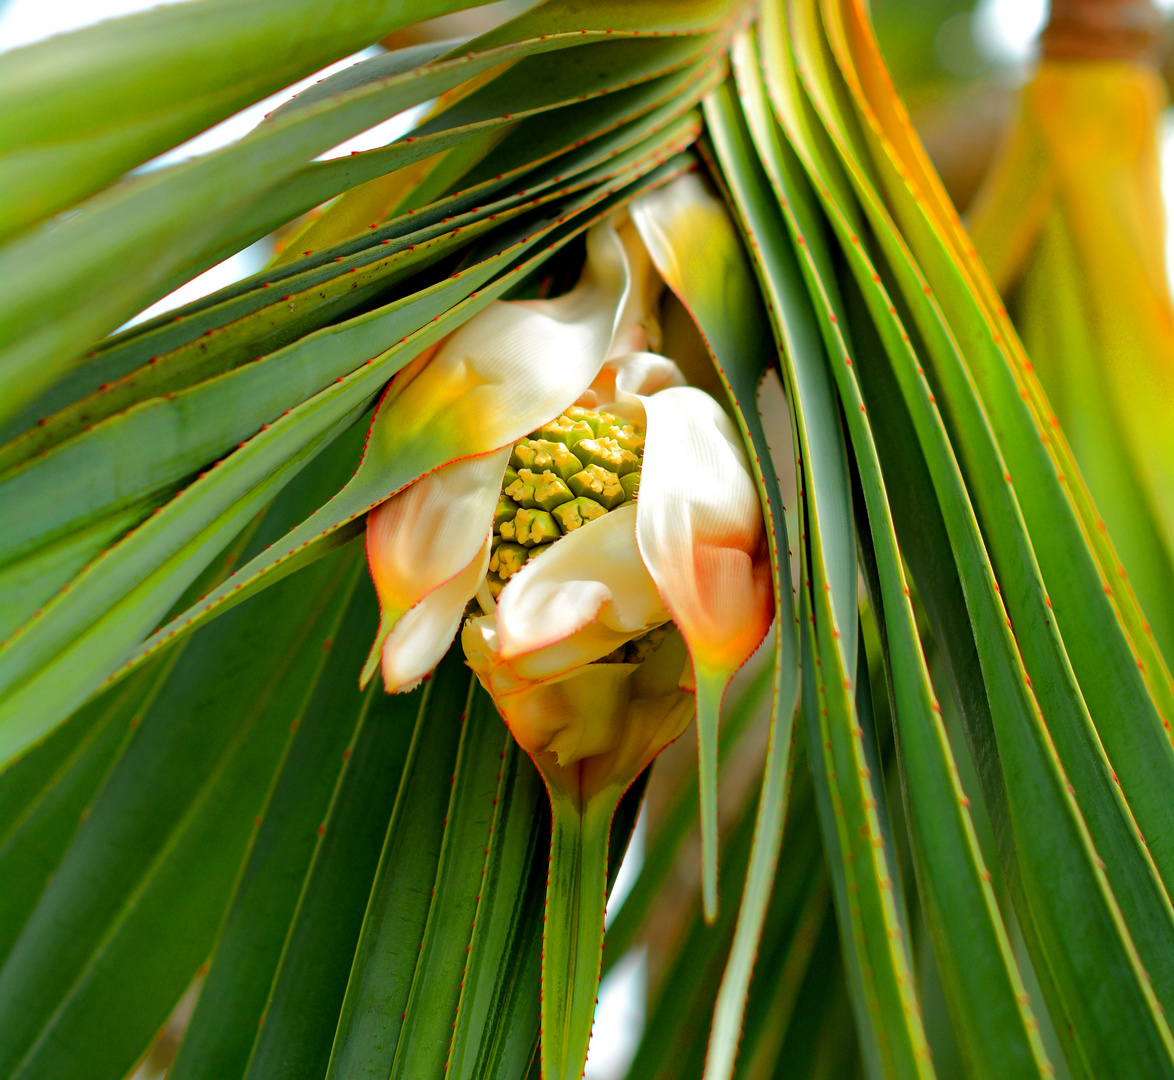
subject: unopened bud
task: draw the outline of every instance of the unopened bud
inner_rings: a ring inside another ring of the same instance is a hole
[[[551,511],[561,504],[572,500],[574,496],[564,481],[551,470],[546,470],[539,475],[523,468],[519,473],[519,478],[507,488],[506,494],[529,510],[535,508]]]
[[[544,510],[553,511],[556,507],[572,500],[574,496],[565,482],[551,471],[547,470],[535,484],[535,493],[534,498],[537,506]]]
[[[573,408],[566,411],[569,417],[586,422],[591,428],[596,438],[604,434],[610,426],[623,424],[622,419],[610,413],[577,408]]]
[[[534,500],[535,494],[535,475],[531,470],[523,468],[519,472],[517,478],[504,489],[504,494],[521,507],[531,509],[537,505]]]
[[[593,437],[598,432],[597,426],[598,420],[600,414],[593,410],[577,406],[573,406],[566,410],[564,415],[573,422],[578,423],[585,423],[590,429]]]

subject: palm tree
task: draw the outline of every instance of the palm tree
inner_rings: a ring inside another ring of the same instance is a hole
[[[1048,354],[1043,383],[893,90],[862,0],[547,0],[476,38],[402,45],[346,68],[285,103],[236,144],[162,168],[139,167],[254,101],[463,0],[191,0],[26,47],[0,58],[0,1051],[2,1077],[116,1079],[134,1071],[169,1018],[184,1017],[171,1078],[576,1078],[582,1073],[598,980],[677,902],[632,1077],[1174,1077],[1174,772],[1168,437],[1169,298],[1157,255],[1152,108],[1078,141],[1047,111],[1049,87],[1097,84],[1103,97],[1152,82],[1136,32],[1106,61],[1071,46],[1107,24],[1136,28],[1136,3],[1061,4],[1037,82],[976,211],[976,237],[1034,351]],[[550,680],[505,663],[507,548],[534,582],[573,558],[575,574],[629,573],[654,614],[587,627],[607,641]],[[523,535],[527,435],[551,449],[557,423],[631,454],[602,510],[530,562]],[[487,460],[496,532],[464,554],[406,510],[461,465]],[[696,714],[696,770],[666,785],[640,877],[604,937],[603,908],[659,752]],[[212,265],[276,232],[281,250],[260,274],[126,330],[124,322]],[[714,433],[734,541],[683,513],[705,464],[685,417]],[[639,356],[663,353],[675,388],[628,398],[616,327]],[[414,125],[386,146],[329,159],[330,148],[410,108]],[[470,575],[450,625],[405,618],[460,574]],[[750,603],[708,588],[704,558],[733,550]],[[555,691],[584,735],[573,752],[542,726],[565,715],[517,705]],[[699,889],[676,878],[700,827]],[[676,647],[676,666],[653,696],[649,673]],[[1097,172],[1118,138],[1140,148]],[[398,680],[402,648],[426,660]],[[490,385],[493,408],[460,394]],[[750,759],[750,792],[731,793]]]

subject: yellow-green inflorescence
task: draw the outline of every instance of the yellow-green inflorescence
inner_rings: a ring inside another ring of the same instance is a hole
[[[573,407],[514,445],[495,514],[491,557],[486,584],[494,601],[512,575],[562,537],[637,497],[645,439],[643,428],[604,410]],[[605,662],[640,663],[668,633],[672,625],[667,623],[601,659]]]

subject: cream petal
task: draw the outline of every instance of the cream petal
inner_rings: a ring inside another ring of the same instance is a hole
[[[627,504],[565,536],[512,577],[499,596],[495,617],[501,655],[522,678],[545,678],[603,657],[625,642],[669,620],[669,614],[643,562],[636,540],[637,507]]]
[[[708,921],[717,914],[717,735],[721,706],[730,678],[768,631],[773,606],[768,553],[758,507],[739,440],[722,415],[695,425],[685,413],[675,422],[661,415],[668,407],[668,398],[683,391],[669,390],[647,399],[648,424],[638,529],[641,548],[690,648],[695,675],[701,809],[703,902]],[[630,215],[661,275],[695,321],[698,330],[738,309],[730,294],[729,259],[742,257],[728,210],[698,173],[690,173],[632,200]],[[665,397],[663,410],[650,404]],[[682,440],[683,428],[696,428]],[[695,382],[705,381],[698,370]]]
[[[475,672],[492,695],[499,710],[520,746],[532,755],[551,753],[563,765],[612,750],[619,742],[630,696],[631,677],[636,665],[614,664],[588,665],[546,680],[518,681],[498,657],[487,658],[487,665],[479,661],[466,647],[466,653]]]
[[[660,348],[661,330],[658,319],[659,301],[665,286],[636,228],[625,210],[617,218],[618,235],[623,245],[629,265],[630,285],[626,301],[609,354],[609,358],[630,352]]]
[[[626,788],[663,748],[680,736],[693,718],[695,707],[694,695],[680,687],[690,662],[681,634],[675,632],[632,673],[627,709],[619,736],[608,755],[585,761],[581,783],[588,792],[608,787]]]
[[[500,641],[493,615],[467,621],[461,640],[471,667],[492,697],[519,745],[536,758],[548,782],[555,783],[577,798],[611,787],[622,791],[663,747],[680,735],[693,716],[693,696],[678,686],[689,657],[679,634],[674,632],[643,664],[589,664],[544,680],[521,679],[499,652]],[[582,761],[582,774],[569,775],[566,768]]]
[[[476,557],[454,577],[429,593],[401,617],[384,639],[380,652],[382,673],[386,690],[393,693],[412,689],[442,658],[456,635],[468,601],[486,574],[490,556],[490,541],[487,537]]]
[[[639,397],[650,395],[668,387],[685,385],[686,380],[674,361],[654,353],[646,352],[631,352],[609,358],[604,364],[588,389],[578,402],[585,407],[611,407],[617,403],[629,407],[634,406],[637,411],[633,413],[628,409],[621,409],[627,418],[644,424],[643,406],[639,402]]]
[[[425,598],[431,598],[428,610],[435,610],[442,595],[454,615],[442,625],[452,624],[445,639],[428,647],[442,655],[456,630],[461,612],[480,584],[480,577],[466,582],[467,596],[450,585],[455,580],[465,581],[467,568],[478,560],[490,534],[500,486],[509,457],[508,448],[447,465],[428,474],[372,511],[367,517],[367,559],[381,607],[381,629],[362,679],[369,679],[376,657],[382,652],[385,673],[389,660],[384,641],[405,615],[418,607]]]
[[[615,400],[621,400],[630,395],[648,395],[673,386],[684,386],[686,382],[684,376],[674,361],[666,357],[651,352],[634,352],[609,360],[605,366],[615,371],[614,386]]]
[[[594,379],[612,344],[628,290],[627,258],[613,227],[602,223],[588,233],[588,262],[578,285],[569,293],[553,300],[495,302],[448,337],[428,360],[407,366],[391,383],[372,422],[366,458],[381,462],[394,462],[396,470],[417,478],[444,464],[499,448],[523,437],[574,403]]]
[[[641,555],[666,605],[685,638],[696,669],[718,676],[722,686],[755,650],[767,632],[773,616],[773,596],[765,532],[757,492],[738,432],[717,403],[702,391],[691,387],[670,388],[644,399],[648,424],[635,531]]]
[[[721,272],[713,273],[713,255],[717,249],[710,242],[715,222],[722,223],[727,214],[723,205],[708,189],[705,180],[695,172],[690,172],[633,200],[629,207],[632,220],[652,258],[670,287],[675,288],[682,279],[691,276],[685,271],[703,266],[710,272],[704,276],[715,297],[721,297],[725,284]],[[687,256],[688,264],[681,262]]]

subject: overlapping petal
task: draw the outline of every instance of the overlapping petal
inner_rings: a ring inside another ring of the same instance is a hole
[[[381,608],[381,628],[361,679],[365,683],[381,655],[386,689],[396,691],[412,686],[441,659],[457,630],[463,610],[485,575],[490,532],[500,484],[509,456],[508,448],[453,463],[428,474],[369,513],[367,527],[367,558]]]
[[[588,260],[576,289],[552,301],[496,302],[398,374],[389,387],[373,420],[363,465],[391,461],[398,472],[419,477],[369,513],[368,556],[381,607],[380,631],[360,679],[366,683],[380,657],[388,690],[409,688],[439,660],[457,630],[460,614],[481,583],[472,568],[486,544],[510,445],[574,402],[595,378],[611,347],[629,293],[627,256],[613,227],[602,223],[588,234]],[[409,640],[408,625],[416,625],[427,642]],[[396,629],[411,611],[414,617]]]
[[[583,762],[579,779],[580,797],[607,790],[622,792],[663,749],[681,735],[692,719],[694,712],[694,695],[687,687],[692,675],[688,653],[681,635],[674,631],[660,647],[632,671],[628,683],[627,707],[614,744],[608,753]]]
[[[725,262],[735,256],[726,241],[729,234],[728,212],[721,200],[714,196],[697,173],[687,173],[661,188],[636,197],[629,207],[632,220],[667,285],[679,295],[690,296],[690,305],[723,312],[735,298],[729,295],[730,282],[739,280],[739,275],[729,273]]]
[[[618,404],[626,407],[621,410],[627,417],[644,424],[643,407],[638,405],[636,414],[629,413],[627,406],[634,404],[633,399],[651,394],[668,387],[685,385],[685,379],[675,362],[668,358],[655,353],[637,351],[610,357],[604,364],[588,389],[578,402],[587,408],[608,407]]]
[[[648,427],[635,531],[641,555],[667,607],[686,640],[696,669],[719,676],[722,687],[762,642],[773,618],[773,595],[765,531],[757,493],[741,440],[731,421],[712,398],[694,387],[677,387],[643,398]]]
[[[588,260],[579,284],[569,293],[553,300],[495,302],[451,335],[425,363],[409,365],[393,379],[373,421],[365,458],[395,464],[396,469],[419,477],[447,463],[500,448],[524,436],[572,404],[591,384],[610,350],[628,292],[627,257],[613,226],[605,223],[596,226],[587,234]]]
[[[405,691],[414,687],[438,663],[456,636],[469,599],[484,579],[490,556],[490,542],[487,536],[478,555],[452,579],[437,587],[399,619],[384,640],[379,652],[384,683],[389,692]]]
[[[550,678],[599,659],[626,642],[669,620],[670,616],[642,559],[636,541],[636,506],[627,504],[562,538],[513,577],[501,593],[495,614],[501,659],[518,678],[529,680]]]
[[[500,655],[501,644],[492,615],[468,622],[461,638],[471,666],[491,694],[519,745],[533,756],[547,780],[561,796],[579,801],[607,790],[622,792],[661,749],[680,735],[693,716],[693,695],[680,687],[688,675],[688,655],[680,635],[674,633],[641,664],[590,664],[541,680],[520,679]]]
[[[628,260],[630,287],[609,356],[659,349],[661,344],[661,329],[658,319],[658,300],[664,284],[631,219],[626,216],[617,230]]]
[[[471,667],[491,695],[519,745],[532,755],[552,754],[561,765],[568,766],[584,758],[610,751],[617,743],[625,714],[630,679],[636,665],[602,664],[576,668],[542,681],[522,678],[501,655],[501,641],[493,615],[468,621],[462,633],[462,644]]]
[[[764,637],[773,614],[768,555],[760,507],[741,437],[713,399],[695,390],[670,390],[647,399],[647,436],[638,537],[643,555],[688,643],[696,666],[729,675],[743,664]],[[686,278],[695,286],[689,290],[692,300],[722,306],[726,277],[720,264],[725,245],[712,242],[714,234],[728,230],[726,211],[697,175],[690,174],[633,201],[629,212],[665,282],[679,293]]]

